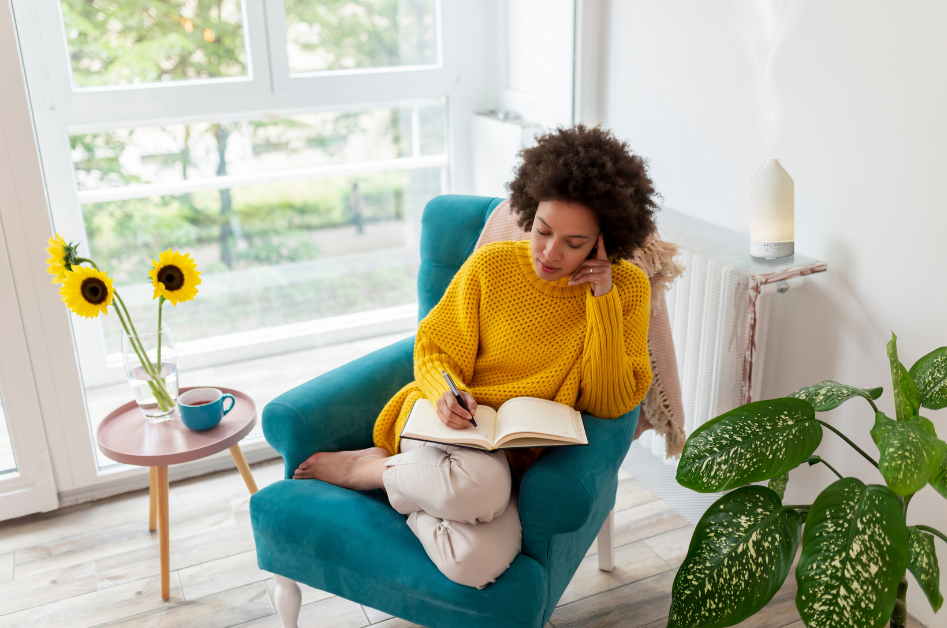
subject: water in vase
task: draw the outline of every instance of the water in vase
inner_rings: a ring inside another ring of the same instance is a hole
[[[178,374],[177,363],[163,363],[161,375],[164,380],[167,392],[171,399],[172,403],[169,409],[165,410],[160,407],[150,384],[151,378],[141,366],[136,367],[127,375],[137,403],[149,422],[160,422],[169,420],[173,417],[176,399],[178,395]]]

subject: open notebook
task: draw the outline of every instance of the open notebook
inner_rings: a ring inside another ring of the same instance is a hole
[[[588,444],[581,413],[567,405],[548,400],[529,397],[517,397],[504,402],[497,411],[486,405],[478,405],[475,415],[478,428],[470,427],[464,430],[456,430],[443,424],[437,415],[435,406],[426,398],[416,401],[401,433],[402,438],[449,444],[491,451],[498,449]]]

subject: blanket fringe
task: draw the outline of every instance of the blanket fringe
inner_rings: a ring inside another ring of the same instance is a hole
[[[661,381],[660,374],[656,367],[652,350],[649,346],[649,354],[652,372],[652,380],[651,385],[644,398],[642,412],[657,433],[663,436],[665,440],[667,459],[676,458],[680,456],[687,438],[683,429],[674,419],[668,399]]]
[[[651,302],[652,310],[662,306],[660,297],[666,293],[672,282],[684,272],[685,268],[682,264],[674,259],[680,249],[677,244],[661,240],[657,236],[648,240],[643,247],[636,250],[631,262],[643,270],[650,279],[652,286]]]

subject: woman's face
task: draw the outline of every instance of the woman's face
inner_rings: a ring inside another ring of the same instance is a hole
[[[546,281],[554,281],[570,275],[587,259],[597,240],[600,232],[597,219],[593,211],[584,205],[562,201],[544,201],[539,203],[530,234],[530,247],[535,273]]]

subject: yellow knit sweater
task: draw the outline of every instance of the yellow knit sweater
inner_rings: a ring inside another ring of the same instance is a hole
[[[400,433],[415,401],[423,397],[435,403],[448,388],[440,369],[446,369],[460,390],[468,391],[479,404],[497,408],[508,399],[525,396],[554,400],[601,418],[615,418],[633,409],[643,398],[652,380],[647,342],[650,307],[650,282],[643,271],[626,261],[612,265],[612,288],[605,296],[593,297],[589,283],[568,286],[569,276],[550,282],[540,278],[534,270],[528,241],[491,243],[474,252],[457,272],[440,301],[419,324],[414,351],[414,380],[402,388],[383,408],[374,426],[374,443],[393,454],[400,452]]]

